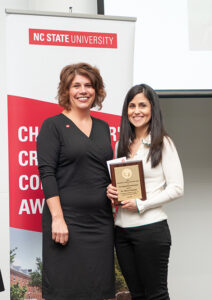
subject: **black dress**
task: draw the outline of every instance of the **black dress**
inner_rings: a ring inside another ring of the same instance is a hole
[[[108,123],[92,117],[92,129],[88,138],[72,121],[63,114],[59,114],[44,121],[37,139],[38,165],[43,188],[46,199],[59,195],[64,215],[69,231],[69,243],[65,246],[54,242],[51,237],[51,215],[46,202],[44,206],[42,222],[43,230],[43,285],[42,289],[44,298],[54,300],[100,300],[114,297],[114,276],[113,253],[113,219],[110,201],[106,196],[106,188],[110,181],[109,175],[107,170],[106,161],[112,159],[112,151]]]
[[[2,277],[1,272],[0,270],[0,292],[3,291],[4,291],[4,286]]]

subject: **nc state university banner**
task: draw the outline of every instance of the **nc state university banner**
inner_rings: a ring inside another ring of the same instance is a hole
[[[135,20],[124,19],[120,20],[105,17],[101,19],[97,18],[78,16],[54,16],[14,14],[7,14],[7,78],[8,122],[9,162],[10,229],[10,241],[13,260],[11,271],[13,278],[12,285],[20,281],[14,279],[16,275],[25,280],[26,291],[25,298],[41,299],[41,292],[36,283],[34,289],[28,285],[32,278],[31,274],[36,271],[39,273],[39,259],[41,259],[41,218],[44,201],[44,197],[37,167],[36,138],[42,123],[46,118],[60,113],[63,109],[58,106],[56,99],[60,71],[65,65],[80,62],[86,62],[99,68],[105,84],[107,95],[101,111],[92,111],[92,115],[108,122],[110,127],[112,147],[118,141],[119,133],[120,115],[125,94],[132,84],[133,64],[134,32]]]

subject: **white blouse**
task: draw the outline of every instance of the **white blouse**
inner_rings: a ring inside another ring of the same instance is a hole
[[[124,209],[120,206],[118,209],[117,215],[115,221],[115,225],[126,228],[140,226],[160,221],[167,219],[167,214],[162,210],[162,205],[182,196],[184,191],[184,184],[182,168],[178,154],[173,141],[168,137],[164,137],[164,139],[161,162],[154,168],[151,167],[151,158],[147,162],[147,157],[149,152],[150,138],[152,138],[148,134],[147,138],[142,141],[141,145],[132,160],[142,160],[143,164],[145,185],[146,189],[147,200],[143,201],[139,199],[136,200],[138,211],[134,212]]]

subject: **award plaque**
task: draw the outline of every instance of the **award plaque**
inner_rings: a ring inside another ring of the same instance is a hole
[[[141,160],[136,160],[138,161],[128,161],[120,163],[115,163],[110,165],[111,177],[113,186],[116,186],[118,193],[118,203],[116,204],[120,205],[122,201],[127,200],[138,198],[142,200],[146,200],[146,191],[145,187],[144,178],[143,165]]]

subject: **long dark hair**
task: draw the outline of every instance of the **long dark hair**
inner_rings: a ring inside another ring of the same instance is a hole
[[[139,84],[141,85],[136,85],[131,88],[128,92],[125,98],[122,111],[122,117],[121,122],[120,135],[118,149],[118,158],[123,156],[130,157],[130,151],[129,147],[131,142],[135,139],[135,129],[133,125],[129,122],[128,117],[128,106],[131,100],[139,93],[143,93],[145,97],[149,100],[151,107],[151,119],[149,123],[148,129],[148,133],[152,132],[151,133],[151,143],[147,160],[151,159],[151,165],[154,169],[160,162],[162,158],[163,140],[164,136],[168,136],[166,132],[164,127],[163,122],[161,111],[159,103],[159,98],[155,91],[149,86],[145,84]]]

